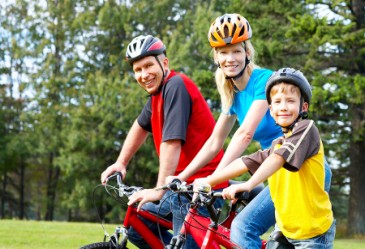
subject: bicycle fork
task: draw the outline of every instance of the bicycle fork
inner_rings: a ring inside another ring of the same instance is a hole
[[[165,246],[165,249],[181,249],[185,243],[186,239],[182,236],[180,235],[176,235],[178,236],[175,236],[171,239],[170,244]]]
[[[118,226],[115,231],[113,235],[110,237],[110,241],[114,246],[117,249],[122,249],[126,248],[128,237],[128,232],[126,228],[124,227],[122,227],[122,228]],[[119,243],[119,241],[120,237],[121,239]],[[104,240],[105,242],[105,237]]]

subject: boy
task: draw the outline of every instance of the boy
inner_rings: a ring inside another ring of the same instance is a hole
[[[325,175],[324,164],[324,150],[318,130],[312,120],[306,120],[308,109],[312,94],[310,85],[304,75],[299,71],[289,68],[283,68],[273,73],[267,82],[266,91],[266,97],[269,104],[270,113],[285,135],[273,141],[270,149],[259,151],[250,155],[237,159],[217,174],[207,177],[204,181],[213,187],[222,181],[236,177],[248,171],[253,174],[247,182],[231,186],[223,190],[223,197],[232,200],[237,192],[250,191],[258,184],[268,179],[271,196],[275,206],[276,230],[280,230],[287,237],[289,242],[296,248],[333,248],[333,242],[335,235],[335,220],[333,216],[331,203],[328,194],[324,189],[324,179]],[[266,248],[273,248],[274,244],[270,239]]]

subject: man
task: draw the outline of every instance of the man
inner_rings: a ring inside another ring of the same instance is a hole
[[[160,39],[149,35],[136,37],[127,47],[126,60],[132,65],[135,77],[139,85],[151,95],[141,113],[132,126],[124,143],[117,161],[103,172],[101,176],[101,182],[105,184],[107,177],[118,170],[125,176],[128,163],[135,153],[144,142],[148,134],[152,133],[156,150],[159,157],[159,171],[156,188],[165,184],[165,178],[170,175],[177,175],[182,172],[199,151],[214,129],[215,122],[207,104],[194,82],[185,75],[169,69],[169,62],[166,56],[166,48]],[[174,234],[177,235],[183,223],[184,216],[174,198],[168,198],[169,194],[151,189],[144,189],[131,196],[128,205],[139,201],[138,210],[142,208],[161,213],[167,216],[172,214]],[[213,173],[223,155],[222,149],[216,157],[193,175],[186,180],[191,183],[197,178],[205,177]],[[138,234],[133,230],[128,232],[130,240],[140,248],[148,248]],[[165,244],[171,240],[171,234],[164,230],[162,234]],[[191,248],[195,247],[193,239],[188,239],[185,248]],[[150,228],[158,234],[158,230],[155,224],[149,224]],[[215,188],[222,188],[228,186],[226,181]],[[158,206],[150,202],[163,199]]]

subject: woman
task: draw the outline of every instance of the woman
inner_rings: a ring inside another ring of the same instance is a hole
[[[271,70],[259,68],[254,62],[255,50],[249,39],[253,36],[249,22],[239,14],[226,14],[219,17],[212,23],[208,34],[208,38],[214,53],[214,60],[218,67],[215,74],[216,84],[222,101],[222,112],[210,137],[197,155],[184,171],[177,176],[183,181],[193,174],[213,158],[223,146],[224,142],[234,125],[236,118],[241,126],[235,132],[222,160],[215,171],[217,172],[242,155],[252,140],[259,142],[263,149],[268,148],[273,140],[282,135],[282,131],[270,115],[265,94],[266,82],[272,73]],[[255,199],[240,212],[233,222],[231,228],[231,240],[245,248],[261,248],[260,236],[275,224],[274,206],[267,186]],[[204,183],[204,178],[198,180]]]

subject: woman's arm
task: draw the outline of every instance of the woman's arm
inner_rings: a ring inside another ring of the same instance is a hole
[[[222,148],[225,140],[232,129],[234,124],[236,120],[236,115],[231,115],[221,114],[215,126],[211,135],[195,157],[187,167],[179,174],[178,178],[183,181],[187,180],[191,176],[201,168],[210,162],[217,154]]]
[[[234,134],[230,143],[225,152],[224,156],[216,170],[216,172],[221,170],[233,161],[241,156],[251,142],[258,126],[268,109],[268,104],[266,100],[255,100],[252,104],[243,122]]]

